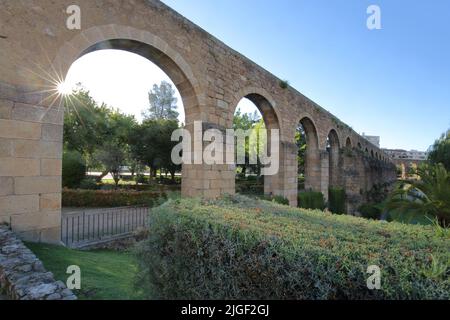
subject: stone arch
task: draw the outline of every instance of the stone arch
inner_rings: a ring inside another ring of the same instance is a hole
[[[279,129],[281,134],[282,125],[279,119],[282,119],[277,108],[277,104],[270,94],[264,89],[257,87],[249,86],[239,90],[236,94],[232,103],[231,104],[232,108],[230,111],[230,116],[228,120],[227,126],[231,128],[233,121],[233,117],[237,107],[239,103],[243,98],[247,98],[255,104],[262,115],[267,128],[270,129]]]
[[[275,102],[268,93],[261,89],[249,87],[240,91],[239,95],[242,94],[237,102],[233,106],[231,115],[233,116],[239,102],[244,98],[250,100],[257,108],[260,112],[264,121],[265,126],[267,130],[267,147],[269,154],[271,149],[270,142],[271,144],[271,130],[279,130],[279,134],[281,134],[279,118],[274,106],[275,106]],[[264,194],[278,194],[283,195],[281,186],[280,185],[281,182],[278,175],[269,176],[269,175],[264,176]],[[227,123],[230,128],[232,125],[232,121]],[[278,165],[282,166],[282,160]],[[278,172],[282,171],[281,167]]]
[[[371,159],[372,158],[374,158],[374,153],[373,148],[370,152]]]
[[[58,78],[64,79],[71,66],[77,59],[86,54],[95,51],[105,49],[114,49],[123,50],[141,55],[157,65],[160,68],[169,76],[179,91],[183,101],[186,117],[186,124],[190,124],[194,121],[202,118],[201,111],[204,101],[203,97],[197,92],[199,84],[189,65],[180,53],[171,48],[165,41],[149,32],[126,26],[111,24],[109,25],[97,26],[84,30],[78,35],[71,40],[65,43],[59,50],[52,64],[52,70],[56,73]]]
[[[359,150],[362,150],[362,146],[360,142],[358,142],[357,146]]]
[[[340,146],[339,137],[335,129],[331,129],[327,135],[329,145],[327,147],[329,158],[329,186],[338,186],[339,182],[339,154]]]
[[[307,146],[305,158],[305,189],[310,190],[321,191],[321,165],[319,147],[319,142],[318,133],[313,118],[306,116],[302,116],[298,122],[303,128],[305,132]]]
[[[345,142],[345,146],[346,148],[351,149],[352,147],[352,143],[350,137],[347,137]]]
[[[59,50],[52,64],[53,70],[59,75],[60,79],[64,79],[72,64],[80,57],[91,52],[107,49],[116,49],[138,54],[151,61],[167,74],[179,91],[183,102],[185,114],[185,128],[194,133],[194,122],[205,118],[203,97],[199,92],[199,83],[193,73],[191,68],[182,55],[173,49],[163,40],[150,32],[120,25],[110,24],[112,25],[97,26],[84,30],[80,34],[64,44]],[[188,165],[182,164],[182,195],[199,194],[204,194],[205,187],[199,183],[193,183],[190,172],[197,172],[199,165]]]

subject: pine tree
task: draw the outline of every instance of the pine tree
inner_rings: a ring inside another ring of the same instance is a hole
[[[177,120],[179,113],[176,111],[177,107],[177,99],[175,96],[175,91],[172,86],[172,85],[163,80],[159,86],[157,84],[153,85],[153,89],[149,93],[149,100],[150,104],[149,109],[143,112],[143,116],[145,120]]]

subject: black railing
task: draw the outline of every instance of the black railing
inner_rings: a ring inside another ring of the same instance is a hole
[[[101,209],[91,209],[80,211],[65,213],[62,215],[61,228],[61,240],[67,247],[81,247],[98,243],[105,242],[130,235],[139,228],[147,226],[149,211],[149,207],[138,207],[125,207]]]

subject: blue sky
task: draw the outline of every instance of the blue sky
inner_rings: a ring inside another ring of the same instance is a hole
[[[381,136],[382,147],[426,150],[443,131],[450,127],[450,1],[446,0],[385,0],[280,0],[274,1],[250,0],[164,0],[165,3],[224,42],[282,79],[287,79],[291,85],[353,127],[357,132]],[[367,6],[377,4],[381,10],[382,30],[368,30],[366,26]]]
[[[440,134],[450,127],[450,1],[446,0],[388,0],[384,1],[342,0],[164,0],[164,2],[204,29],[280,78],[288,80],[292,86],[334,114],[358,132],[381,136],[381,147],[426,150]],[[148,106],[148,89],[162,80],[170,81],[164,73],[146,59],[131,53],[115,50],[104,50],[85,55],[73,64],[67,77],[66,82],[82,82],[97,101],[107,103],[139,118],[142,110]],[[377,4],[381,10],[382,30],[367,30],[367,6]],[[246,112],[252,112],[252,105],[248,101],[239,106]],[[181,119],[185,117],[180,107]]]

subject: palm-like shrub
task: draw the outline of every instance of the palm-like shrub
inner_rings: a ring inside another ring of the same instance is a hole
[[[387,203],[387,209],[395,209],[402,213],[407,213],[415,215],[427,215],[436,217],[442,226],[448,226],[450,223],[450,174],[441,163],[436,165],[426,165],[418,168],[417,172],[421,179],[416,182],[404,183],[392,194]]]

